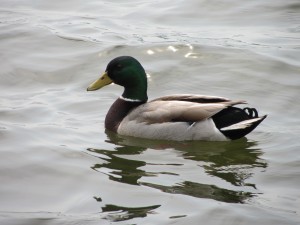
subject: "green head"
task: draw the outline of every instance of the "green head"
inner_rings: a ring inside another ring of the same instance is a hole
[[[147,96],[147,77],[144,69],[140,63],[134,58],[129,56],[121,56],[116,58],[109,62],[106,69],[105,73],[97,80],[89,86],[87,90],[91,91],[99,89],[113,82],[114,83],[124,87],[125,89],[122,95],[124,98],[132,100],[147,101],[148,97]]]

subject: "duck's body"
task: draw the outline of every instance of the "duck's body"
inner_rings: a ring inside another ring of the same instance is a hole
[[[242,109],[233,106],[237,104],[244,104],[244,101],[232,101],[225,98],[213,96],[191,95],[186,94],[167,96],[163,97],[147,102],[147,82],[146,75],[144,70],[138,61],[131,57],[123,56],[112,60],[108,65],[105,74],[98,80],[89,86],[88,90],[96,90],[112,82],[124,86],[125,90],[122,96],[115,101],[107,113],[105,120],[105,128],[122,135],[153,139],[175,140],[179,141],[186,140],[200,140],[221,141],[237,139],[242,137],[251,132],[266,116],[258,117],[257,110],[248,108]]]

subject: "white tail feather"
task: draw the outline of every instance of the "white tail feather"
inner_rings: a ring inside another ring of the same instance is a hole
[[[236,130],[240,129],[244,129],[251,126],[253,123],[258,121],[262,119],[263,118],[258,117],[260,118],[256,118],[247,120],[231,125],[220,129],[221,131]]]

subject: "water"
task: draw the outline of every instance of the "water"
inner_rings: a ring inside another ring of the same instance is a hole
[[[226,1],[122,1],[40,1],[2,0],[0,4],[0,53],[1,60],[0,83],[0,141],[1,145],[0,174],[0,224],[120,224],[198,224],[202,222],[209,224],[267,224],[299,224],[300,184],[299,128],[300,58],[300,5],[298,1],[287,0],[242,2],[234,0]],[[169,94],[186,93],[217,95],[235,99],[244,99],[259,109],[260,114],[268,114],[268,118],[246,139],[230,142],[180,142],[154,141],[120,137],[104,131],[103,124],[105,115],[109,107],[123,90],[115,84],[93,93],[86,93],[86,87],[101,74],[110,60],[118,55],[131,55],[139,59],[147,71],[149,78],[149,99]]]

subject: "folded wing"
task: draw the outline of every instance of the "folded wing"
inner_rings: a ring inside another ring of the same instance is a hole
[[[136,122],[141,122],[149,124],[169,122],[183,121],[188,122],[195,122],[199,121],[204,120],[211,117],[225,108],[238,104],[242,104],[246,102],[242,101],[232,101],[228,99],[214,96],[190,95],[173,95],[156,99],[141,106],[132,111],[128,116],[128,120],[139,120]]]

